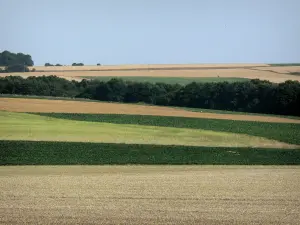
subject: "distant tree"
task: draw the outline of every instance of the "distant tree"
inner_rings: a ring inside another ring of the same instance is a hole
[[[73,63],[72,66],[84,66],[84,64],[82,63]]]
[[[9,66],[19,64],[23,64],[27,66],[33,66],[34,64],[34,63],[30,55],[21,53],[14,53],[7,51],[2,51],[4,52],[0,53],[0,66]]]
[[[99,63],[97,63],[97,66],[101,66],[101,64]]]
[[[60,64],[54,64],[56,65],[49,63],[45,63],[46,68],[47,67],[54,66],[63,66]]]

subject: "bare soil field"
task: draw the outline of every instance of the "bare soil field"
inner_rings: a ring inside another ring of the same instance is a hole
[[[170,77],[215,77],[213,78],[222,77],[231,77],[253,79],[257,79],[268,80],[275,83],[279,83],[288,80],[295,80],[300,81],[300,76],[289,75],[289,72],[296,72],[300,71],[300,66],[272,67],[265,64],[198,64],[192,65],[131,65],[109,66],[81,66],[45,67],[33,67],[37,70],[36,72],[20,73],[2,73],[0,76],[15,75],[20,75],[26,77],[31,76],[54,75],[71,80],[81,80],[83,76],[88,77],[115,76],[115,77],[136,76]]]
[[[11,167],[0,167],[0,224],[7,224],[163,224],[223,224],[248,224],[299,224],[300,218],[300,167],[236,166],[56,166],[21,166]]]
[[[44,112],[77,113],[106,114],[118,114],[141,115],[170,116],[180,117],[203,118],[233,120],[253,121],[285,123],[300,123],[300,120],[294,119],[270,116],[269,116],[226,114],[221,114],[202,112],[194,112],[181,109],[168,107],[150,106],[127,104],[115,103],[93,102],[68,101],[62,100],[31,99],[12,98],[0,98],[0,110],[15,112]]]

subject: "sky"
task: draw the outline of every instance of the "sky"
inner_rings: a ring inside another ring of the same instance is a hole
[[[136,0],[4,0],[0,0],[0,18],[2,22],[0,38],[0,52],[5,50],[30,54],[36,65],[43,65],[47,62],[54,64],[58,63],[67,65],[76,62],[81,62],[87,65],[94,65],[98,63],[105,65],[130,64],[164,64],[207,63],[279,63],[300,62],[300,0]]]

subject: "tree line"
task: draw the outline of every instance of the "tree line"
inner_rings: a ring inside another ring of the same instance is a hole
[[[43,65],[47,67],[56,66],[63,66],[61,64],[57,64],[46,63]],[[72,63],[72,66],[84,66],[84,63]],[[101,66],[101,64],[99,63],[97,63],[97,66]]]
[[[17,76],[8,76],[0,79],[0,93],[5,94],[48,96],[80,98],[84,98],[105,101],[132,103],[137,103],[141,102],[155,105],[187,107],[248,112],[257,113],[275,114],[300,116],[300,83],[297,81],[288,81],[278,84],[273,83],[256,79],[250,81],[229,83],[230,82],[210,83],[199,83],[193,82],[187,85],[158,83],[139,82],[125,81],[121,79],[114,78],[106,82],[93,80],[71,81],[54,76],[28,77],[27,79]]]

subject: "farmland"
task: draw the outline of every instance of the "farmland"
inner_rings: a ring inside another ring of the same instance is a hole
[[[62,100],[33,99],[19,98],[9,98],[5,97],[0,99],[0,110],[4,111],[21,112],[37,112],[49,113],[53,112],[58,113],[74,113],[97,114],[115,114],[138,115],[166,116],[179,117],[199,118],[231,120],[252,121],[263,122],[286,123],[300,123],[299,118],[290,118],[262,115],[235,114],[213,113],[213,111],[207,112],[196,112],[178,108],[158,106],[154,106],[131,104],[127,104],[115,103],[82,101]]]
[[[300,130],[299,119],[263,115],[231,114],[216,111],[204,112],[194,112],[178,108],[141,105],[84,101],[15,98],[2,97],[0,101],[0,199],[1,216],[0,223],[7,224],[80,224],[84,223],[95,224],[202,224],[284,224],[288,223],[295,224],[299,219],[300,204],[298,187],[300,183],[300,162],[299,136]]]
[[[0,204],[1,212],[0,223],[5,224],[128,224],[220,224],[224,225],[239,224],[297,224],[300,219],[300,194],[299,190],[300,180],[300,167],[250,166],[147,166],[90,166],[63,166],[47,167],[43,166],[29,167],[0,167],[0,179],[1,199]]]
[[[149,144],[125,144],[103,143],[69,142],[37,141],[8,141],[2,140],[0,143],[1,152],[0,157],[1,161],[1,165],[113,165],[148,165],[300,165],[300,149],[291,149],[248,147],[214,147],[192,146],[185,146]]]
[[[282,66],[262,64],[185,64],[179,65],[125,65],[111,66],[107,65],[101,66],[53,66],[49,67],[39,66],[29,67],[30,71],[34,68],[36,72],[18,73],[2,73],[0,76],[15,75],[20,75],[26,77],[31,76],[54,75],[68,79],[80,80],[84,77],[101,79],[98,77],[130,77],[127,79],[134,79],[131,77],[145,77],[144,79],[150,79],[146,77],[152,77],[158,78],[161,80],[168,80],[169,77],[169,82],[174,82],[175,78],[180,79],[181,83],[185,78],[189,80],[195,79],[196,81],[200,78],[207,80],[211,79],[215,81],[223,81],[227,79],[231,80],[234,78],[255,79],[268,80],[275,83],[279,83],[288,80],[296,80],[300,81],[300,77],[291,75],[290,72],[300,72],[300,66],[296,64],[292,64],[287,66]]]
[[[193,146],[230,147],[260,147],[295,148],[296,146],[285,144],[274,140],[270,140],[260,137],[216,131],[186,128],[176,128],[160,126],[154,126],[119,124],[115,124],[99,122],[90,122],[78,121],[74,122],[70,120],[51,118],[35,115],[20,113],[14,113],[0,112],[0,118],[2,122],[0,126],[0,138],[3,140],[28,140],[51,141],[70,141],[87,142],[139,144],[177,145]]]
[[[2,161],[6,164],[61,164],[61,160],[70,164],[122,164],[126,163],[135,164],[232,164],[296,164],[300,163],[299,137],[300,129],[299,120],[287,118],[249,115],[243,115],[191,112],[186,110],[164,107],[107,103],[69,101],[57,100],[1,98],[1,118],[1,135],[3,150]],[[94,110],[94,114],[90,114],[90,109]],[[231,120],[236,116],[239,120]],[[22,152],[19,157],[17,152]]]
[[[29,91],[42,90],[37,96],[15,96],[5,95],[0,97],[0,206],[1,210],[0,223],[10,224],[143,224],[296,224],[300,219],[299,187],[300,183],[300,117],[286,115],[298,115],[292,110],[282,116],[206,109],[147,105],[152,103],[145,101],[140,104],[132,104],[101,102],[92,99],[72,99],[80,88],[81,83],[71,83],[43,78],[45,83],[33,81],[37,85],[33,86],[12,77],[12,82],[8,81],[8,88],[14,83],[12,90],[22,90]],[[84,75],[104,81],[112,77],[127,74],[127,79],[133,81],[175,83],[187,84],[191,81],[204,82],[233,81],[242,81],[249,78],[245,74],[251,71],[251,78],[259,77],[278,82],[288,79],[290,68],[286,67],[282,71],[278,66],[258,65],[225,68],[219,65],[215,68],[192,67],[176,68],[167,65],[163,68],[111,68],[96,67],[101,71],[78,71],[78,67],[64,71],[51,67],[39,72],[30,72],[25,74],[57,74],[65,78],[81,80]],[[78,90],[67,89],[73,85],[79,86]],[[234,72],[242,77],[228,76]],[[188,95],[190,99],[199,93]],[[42,93],[50,93],[50,99]],[[216,71],[224,74],[215,76]],[[189,74],[184,79],[182,73]],[[240,86],[241,91],[248,86]],[[287,84],[289,90],[294,86]],[[50,86],[42,86],[48,82]]]

